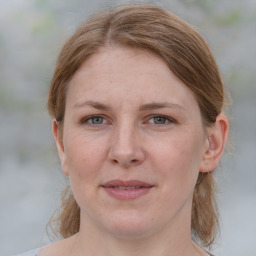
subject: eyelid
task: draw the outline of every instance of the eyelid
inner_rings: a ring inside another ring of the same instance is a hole
[[[168,123],[160,124],[155,124],[158,125],[164,125],[172,123],[177,123],[177,121],[175,119],[165,115],[157,114],[153,114],[155,115],[151,115],[147,118],[147,122],[150,122],[148,121],[154,118],[160,117],[165,119],[169,122]]]
[[[96,114],[94,115],[90,115],[85,117],[81,119],[80,123],[83,124],[87,124],[93,126],[97,126],[104,125],[108,122],[109,122],[105,116],[100,114]],[[94,119],[92,118],[96,118],[99,117],[103,119],[103,122],[102,124],[93,124],[88,122],[88,121]],[[104,122],[105,119],[106,122]]]
[[[93,114],[88,116],[87,116],[81,119],[80,123],[83,124],[85,124],[93,126],[100,126],[112,123],[108,120],[108,118],[103,114]],[[150,123],[153,125],[160,125],[158,126],[165,125],[175,123],[177,123],[177,121],[173,118],[169,116],[158,114],[152,114],[147,117],[145,122],[143,123],[149,123],[150,120],[158,117],[163,118],[167,120],[167,123],[161,124],[156,124]],[[101,124],[94,124],[87,122],[90,120],[98,117],[103,118],[103,123]]]

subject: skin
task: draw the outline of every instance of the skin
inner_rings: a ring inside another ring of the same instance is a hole
[[[102,48],[87,60],[72,77],[67,94],[63,133],[63,137],[60,137],[57,123],[53,121],[53,133],[55,137],[64,173],[69,177],[74,195],[81,209],[81,225],[79,234],[46,248],[40,255],[52,255],[57,252],[66,255],[116,255],[120,256],[131,255],[183,255],[208,255],[191,242],[191,209],[193,192],[199,172],[210,171],[217,166],[226,140],[228,125],[226,117],[220,113],[214,127],[208,128],[203,127],[199,106],[192,92],[175,76],[158,56],[144,50],[116,47]],[[112,179],[131,180],[139,180],[152,184],[153,188],[145,195],[131,200],[119,200],[110,196],[101,186]]]

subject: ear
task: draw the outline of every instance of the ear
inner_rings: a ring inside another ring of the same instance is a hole
[[[227,118],[224,114],[223,115],[222,113],[217,116],[216,121],[213,127],[211,127],[207,128],[208,132],[207,145],[206,149],[204,153],[200,168],[200,172],[208,172],[214,170],[217,166],[223,153],[227,138],[228,133],[229,125]]]
[[[65,151],[64,147],[63,140],[62,136],[61,136],[57,121],[55,120],[53,120],[52,123],[52,129],[53,135],[55,139],[56,144],[58,152],[61,162],[62,169],[65,175],[69,175],[68,167],[66,159]]]

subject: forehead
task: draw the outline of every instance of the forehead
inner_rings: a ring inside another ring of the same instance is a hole
[[[135,104],[136,98],[139,101],[168,101],[166,100],[178,101],[183,104],[192,103],[196,103],[192,91],[179,80],[171,71],[162,58],[146,50],[120,47],[110,47],[106,48],[102,48],[95,54],[89,57],[81,66],[72,78],[68,92],[68,97],[75,101],[86,99],[91,100],[92,98],[113,103],[113,99],[120,100],[124,103],[132,100]]]

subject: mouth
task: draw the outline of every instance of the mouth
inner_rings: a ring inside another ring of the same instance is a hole
[[[106,191],[108,195],[116,199],[123,200],[129,200],[138,198],[143,196],[149,193],[150,191],[154,186],[154,185],[137,180],[121,181],[123,180],[111,180],[103,185],[102,188]]]
[[[123,186],[117,186],[115,187],[111,187],[115,189],[126,190],[131,190],[143,188],[144,187],[138,186],[127,187]]]

